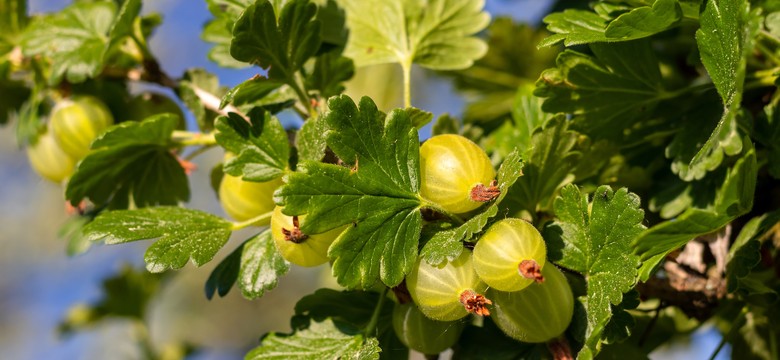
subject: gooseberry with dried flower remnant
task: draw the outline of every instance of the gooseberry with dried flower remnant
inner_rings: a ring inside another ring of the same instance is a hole
[[[521,290],[533,283],[544,281],[542,270],[545,265],[546,247],[542,236],[534,226],[524,220],[513,218],[508,218],[497,222],[488,229],[477,242],[473,252],[475,270],[482,280],[489,286],[498,290],[508,292]]]
[[[280,253],[287,261],[300,266],[311,267],[320,265],[328,261],[327,253],[328,249],[335,239],[342,233],[345,228],[341,227],[319,234],[305,234],[301,232],[300,227],[305,220],[306,215],[296,216],[288,216],[282,213],[282,207],[277,206],[274,210],[271,219],[271,223],[272,237],[277,248]]]

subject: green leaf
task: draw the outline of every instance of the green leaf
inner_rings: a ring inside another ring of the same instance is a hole
[[[768,148],[768,171],[770,175],[776,179],[780,179],[780,113],[774,106],[770,105],[765,107],[764,114],[758,116],[755,125],[755,131],[750,136]],[[780,18],[780,13],[778,14]]]
[[[548,255],[551,261],[569,269],[582,273],[587,280],[587,297],[583,302],[587,312],[588,325],[584,345],[595,355],[598,351],[603,332],[612,316],[611,305],[619,305],[623,300],[623,293],[627,292],[636,284],[637,268],[640,259],[631,252],[631,241],[643,231],[644,214],[640,207],[640,198],[623,187],[615,192],[608,186],[600,186],[593,195],[592,208],[589,212],[588,196],[584,194],[574,185],[567,185],[561,191],[561,195],[555,200],[555,214],[558,219],[544,229],[544,237],[548,244]]]
[[[206,298],[211,300],[216,292],[221,297],[226,296],[237,281],[241,263],[241,259],[244,247],[249,240],[243,243],[220,262],[213,270],[209,276],[205,284],[205,290]]]
[[[489,24],[489,15],[483,11],[484,0],[433,0],[429,1],[415,0],[394,1],[376,0],[341,0],[341,4],[347,13],[347,24],[351,34],[344,54],[353,59],[357,66],[390,63],[399,63],[408,70],[413,62],[425,68],[440,70],[451,70],[468,68],[477,59],[485,54],[487,47],[483,41],[473,36]],[[382,19],[382,21],[373,21],[368,19]]]
[[[92,221],[92,216],[88,215],[72,216],[62,225],[58,231],[58,237],[67,239],[66,252],[68,256],[74,256],[82,254],[89,250],[91,248],[92,242],[84,236],[83,227]]]
[[[448,114],[443,114],[435,121],[432,127],[432,132],[431,136],[434,136],[444,134],[458,134],[460,126],[458,120]]]
[[[568,123],[564,118],[559,116],[550,120],[533,134],[528,150],[523,157],[526,162],[523,169],[524,175],[509,191],[508,203],[513,211],[527,211],[534,215],[537,211],[550,209],[555,195],[559,188],[573,180],[573,169],[580,158],[580,154],[574,150],[578,134],[568,129]]]
[[[640,255],[643,260],[653,259],[643,264],[642,281],[646,281],[651,274],[649,270],[663,260],[663,256],[680,247],[696,237],[716,231],[738,217],[748,212],[752,207],[756,183],[757,168],[755,151],[747,140],[748,149],[729,171],[725,181],[717,193],[715,203],[710,209],[690,208],[675,219],[658,224],[647,230],[634,240],[633,245],[635,253]]]
[[[296,135],[296,143],[297,153],[299,161],[312,161],[319,162],[325,157],[325,153],[327,146],[326,137],[322,135],[327,132],[328,128],[327,122],[321,118],[311,118],[305,122]]]
[[[339,291],[322,288],[300,299],[295,305],[295,315],[292,320],[292,329],[303,329],[309,326],[311,321],[322,321],[328,318],[341,322],[349,323],[356,328],[365,330],[370,321],[379,301],[381,295],[377,293],[364,291]],[[381,349],[380,359],[408,359],[408,348],[400,342],[392,327],[393,302],[385,300],[379,312],[375,334]]]
[[[134,35],[134,24],[140,13],[141,7],[141,0],[124,0],[109,31],[109,47],[117,45],[126,37]]]
[[[544,359],[543,354],[548,355],[549,352],[544,345],[525,343],[519,342],[505,335],[504,332],[497,327],[490,317],[484,317],[482,326],[467,325],[464,330],[458,343],[453,348],[452,360],[515,360],[522,359],[533,360]]]
[[[7,123],[9,119],[20,112],[25,103],[31,96],[31,91],[22,82],[12,81],[0,78],[0,93],[4,94],[0,100],[0,125]]]
[[[107,35],[114,22],[114,17],[117,10],[114,2],[103,2],[87,3],[81,2],[70,5],[62,11],[55,14],[36,19],[28,28],[23,36],[22,43],[22,49],[25,56],[45,55],[51,58],[52,67],[48,82],[53,85],[58,84],[63,78],[72,83],[78,83],[97,76],[103,68],[103,56],[109,41]]]
[[[262,345],[250,351],[246,356],[245,360],[264,359],[278,359],[282,360],[297,359],[379,359],[380,348],[376,339],[372,338],[367,339],[362,335],[345,325],[327,319],[321,322],[315,322],[307,329],[298,331],[291,335],[282,335],[275,333],[271,333],[262,340]]]
[[[69,180],[65,193],[66,198],[75,206],[83,199],[88,198],[97,205],[107,204],[115,208],[127,207],[130,197],[137,208],[159,204],[172,205],[189,199],[190,194],[187,176],[177,159],[169,150],[172,145],[170,138],[179,120],[177,116],[170,114],[163,114],[148,118],[142,122],[124,122],[109,129],[92,143],[93,151],[80,162],[76,171]]]
[[[756,13],[750,13],[749,3],[738,0],[713,0],[706,3],[700,17],[701,28],[696,32],[696,39],[701,59],[722,99],[725,109],[721,119],[710,137],[691,161],[691,167],[715,155],[712,154],[721,152],[727,155],[735,155],[741,152],[743,146],[737,125],[737,117],[740,109],[747,62],[753,51],[753,39],[760,29],[761,19]]]
[[[102,240],[105,244],[117,244],[150,239],[160,239],[147,249],[145,256],[148,271],[158,273],[170,269],[180,269],[191,259],[194,265],[200,266],[212,260],[217,251],[222,248],[229,238],[232,230],[232,223],[214,215],[199,211],[177,207],[151,207],[142,209],[109,211],[102,213],[92,222],[84,227],[84,234],[92,241]]]
[[[314,19],[318,7],[307,0],[292,0],[285,5],[278,18],[278,24],[276,13],[271,2],[260,0],[248,7],[237,20],[233,29],[233,37],[230,48],[231,55],[237,60],[254,64],[269,70],[268,75],[270,79],[280,79],[289,82],[293,80],[295,72],[302,68],[307,59],[315,55],[320,46],[320,22]]]
[[[651,7],[647,6],[637,8],[627,13],[621,15],[611,22],[606,28],[605,35],[609,41],[622,41],[638,39],[654,35],[670,28],[678,24],[683,16],[682,10],[677,0],[656,0]]]
[[[231,103],[238,106],[254,102],[269,95],[284,85],[282,82],[268,79],[261,76],[255,76],[250,79],[245,81],[229,90],[222,99],[219,107],[224,108],[227,104]]]
[[[221,66],[231,68],[243,68],[249,66],[249,64],[235,60],[230,54],[230,45],[232,38],[232,29],[235,22],[243,11],[254,2],[251,0],[207,0],[208,5],[210,12],[214,15],[214,19],[210,20],[204,27],[201,37],[204,41],[213,43],[214,47],[210,50],[208,55],[209,59]]]
[[[333,260],[333,272],[340,284],[349,288],[369,288],[379,277],[388,287],[399,284],[415,262],[421,223],[419,189],[419,143],[417,131],[412,125],[410,111],[397,109],[385,116],[368,97],[363,97],[358,108],[349,97],[343,95],[329,100],[330,110],[324,119],[331,128],[326,141],[336,155],[353,169],[335,165],[312,162],[299,163],[298,172],[287,175],[287,184],[275,194],[289,215],[307,214],[307,220],[301,230],[306,233],[319,233],[345,225],[352,225],[331,245],[328,256]]]
[[[452,261],[460,255],[463,248],[463,241],[474,242],[473,236],[483,230],[490,220],[498,214],[499,206],[517,180],[523,175],[524,164],[519,151],[516,150],[506,157],[500,167],[497,175],[497,179],[500,195],[485,209],[480,213],[472,217],[463,224],[453,229],[438,232],[427,242],[420,252],[420,256],[427,262],[433,265],[439,265],[448,260]]]
[[[343,83],[353,77],[355,69],[353,61],[347,57],[341,56],[340,52],[332,51],[318,57],[315,62],[313,71],[310,76],[306,78],[306,89],[317,90],[322,99],[327,99],[333,96],[341,94],[345,89]]]
[[[433,113],[413,107],[409,107],[403,110],[409,115],[411,123],[415,128],[419,129],[431,122],[433,118]]]
[[[241,255],[241,264],[238,276],[238,286],[245,298],[252,300],[259,298],[266,292],[276,287],[279,278],[288,272],[290,268],[289,264],[281,255],[276,248],[269,229],[253,237],[243,244],[243,249]]]
[[[780,222],[780,211],[775,211],[752,219],[744,226],[737,237],[734,241],[729,250],[728,259],[726,270],[728,291],[733,293],[742,287],[742,282],[750,273],[753,268],[760,262],[761,258],[760,250],[761,244],[761,238],[774,226]]]
[[[234,113],[230,113],[228,117],[221,117],[217,119],[216,126],[217,132],[215,136],[218,144],[237,156],[227,160],[224,165],[224,172],[234,176],[242,176],[243,180],[264,182],[280,177],[288,167],[289,151],[289,146],[286,133],[277,119],[265,111],[257,111],[249,113],[249,121]]]
[[[0,38],[10,35],[16,35],[24,29],[29,20],[27,14],[27,0],[5,0],[0,3]]]
[[[594,138],[619,138],[624,136],[624,129],[630,128],[632,124],[646,118],[655,104],[671,95],[663,90],[658,61],[648,42],[642,41],[590,45],[595,57],[569,50],[562,52],[556,60],[557,67],[544,71],[537,83],[535,95],[545,98],[542,108],[547,113],[563,112],[575,115],[575,128]]]
[[[547,30],[553,33],[539,44],[539,48],[553,45],[563,41],[565,46],[570,46],[598,42],[606,42],[607,40],[605,33],[608,22],[597,14],[591,11],[575,9],[567,9],[565,11],[551,14],[546,16],[543,21],[547,26]]]
[[[179,95],[186,106],[192,111],[199,128],[203,132],[208,132],[214,128],[214,121],[218,114],[206,107],[197,94],[202,91],[221,97],[227,91],[222,87],[220,87],[218,78],[204,69],[188,69],[179,83]]]

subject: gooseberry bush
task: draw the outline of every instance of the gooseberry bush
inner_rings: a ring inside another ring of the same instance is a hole
[[[554,1],[539,27],[488,16],[482,0],[205,0],[213,16],[200,37],[215,45],[208,58],[224,68],[253,68],[257,75],[227,90],[216,76],[198,68],[173,76],[166,73],[147,44],[162,20],[158,14],[141,15],[141,0],[77,1],[56,13],[29,15],[24,0],[1,0],[0,5],[0,122],[13,123],[34,171],[61,186],[74,215],[65,227],[70,255],[83,253],[93,245],[150,241],[144,257],[147,273],[126,269],[106,282],[104,300],[69,312],[61,328],[70,332],[109,316],[144,319],[145,306],[161,284],[157,274],[218,261],[205,286],[207,298],[226,295],[235,285],[249,301],[270,292],[292,267],[326,264],[341,290],[316,289],[297,303],[290,334],[269,333],[246,355],[246,359],[407,359],[411,348],[433,359],[446,350],[455,359],[644,358],[664,343],[714,325],[723,336],[712,357],[727,343],[740,358],[776,359],[780,333],[778,245],[780,241],[780,91],[780,3],[768,0],[607,0],[587,2]],[[413,67],[451,81],[468,101],[460,119],[414,107]],[[228,218],[188,207],[190,177],[208,176]],[[361,93],[343,93],[357,73],[375,90],[398,89],[404,95],[402,108]],[[223,152],[224,161],[210,172],[193,169],[190,160],[209,151]],[[129,87],[140,82],[170,89],[176,98],[152,92],[131,95]],[[226,246],[233,231],[252,228],[256,234],[237,246]],[[382,63],[400,68],[398,79],[376,69]],[[283,126],[278,118],[297,118],[302,126]],[[179,101],[195,121],[187,126]]]

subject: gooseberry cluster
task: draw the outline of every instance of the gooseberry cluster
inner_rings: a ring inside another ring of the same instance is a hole
[[[565,276],[553,265],[546,262],[546,247],[543,238],[533,225],[521,219],[509,218],[494,222],[480,237],[472,251],[464,247],[458,257],[439,266],[431,265],[420,257],[405,280],[405,285],[395,289],[397,303],[393,315],[393,327],[400,340],[410,348],[426,354],[437,354],[455,344],[466,324],[465,318],[471,314],[492,317],[497,326],[509,336],[523,342],[542,343],[559,338],[568,326],[573,314],[573,295]],[[429,207],[445,214],[466,215],[499,196],[500,192],[495,181],[496,173],[487,155],[478,145],[460,135],[438,135],[424,142],[420,148],[421,196]],[[247,220],[272,211],[270,222],[272,237],[281,255],[291,263],[306,267],[316,266],[328,262],[328,249],[345,228],[338,228],[322,234],[305,234],[300,230],[307,216],[287,216],[274,204],[271,194],[282,181],[250,182],[226,175],[221,183],[219,193],[225,211],[237,220]]]

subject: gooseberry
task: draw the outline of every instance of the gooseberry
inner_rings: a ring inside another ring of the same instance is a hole
[[[61,182],[70,176],[73,172],[77,161],[72,157],[61,149],[50,132],[46,132],[38,137],[37,142],[27,147],[27,154],[31,165],[35,172],[47,179],[54,182]]]
[[[222,207],[229,216],[238,221],[243,221],[251,219],[273,211],[275,204],[273,198],[273,192],[283,184],[281,178],[277,178],[266,182],[255,182],[245,181],[238,177],[225,174],[222,179],[219,186],[219,197]]]
[[[86,156],[89,152],[92,141],[107,128],[113,124],[114,120],[109,110],[101,100],[95,97],[86,95],[77,95],[58,102],[52,110],[50,117],[50,127],[55,139],[61,148],[73,158],[80,159]]]
[[[541,272],[545,264],[546,248],[543,238],[535,227],[524,220],[513,218],[507,218],[495,223],[481,236],[473,250],[474,268],[482,280],[489,286],[498,290],[509,292],[521,290],[535,281],[540,282],[545,281]]]
[[[436,204],[446,211],[457,214],[464,213],[475,209],[498,196],[498,189],[494,181],[496,173],[486,153],[477,145],[463,136],[450,134],[445,134],[432,137],[423,143],[420,149],[421,185],[420,193],[422,197]]]
[[[424,315],[420,311],[414,304],[409,303],[407,304],[396,304],[393,310],[392,324],[396,334],[403,344],[412,349],[424,354],[431,355],[438,354],[454,345],[458,340],[462,331],[465,326],[465,322],[461,321],[439,321],[430,319]]]
[[[301,232],[300,227],[305,220],[306,215],[296,216],[288,216],[282,213],[282,208],[277,206],[274,210],[271,219],[271,224],[272,236],[277,249],[286,260],[294,264],[305,267],[311,267],[320,265],[328,261],[327,253],[328,249],[333,242],[343,231],[344,227],[337,228],[320,234],[305,234]]]
[[[486,316],[490,314],[486,306],[492,303],[481,294],[486,290],[487,286],[480,280],[473,267],[470,250],[463,250],[457,259],[447,262],[441,268],[430,264],[420,258],[406,278],[406,285],[415,304],[417,304],[421,312],[432,319],[443,321],[453,321],[464,317],[470,313]]]
[[[554,266],[545,266],[542,271],[545,278],[545,282],[533,284],[521,291],[515,292],[503,292],[493,289],[488,290],[488,294],[494,302],[494,314],[493,319],[500,329],[509,336],[520,341],[532,343],[543,343],[558,337],[565,331],[572,319],[574,304],[572,291],[563,273]]]

